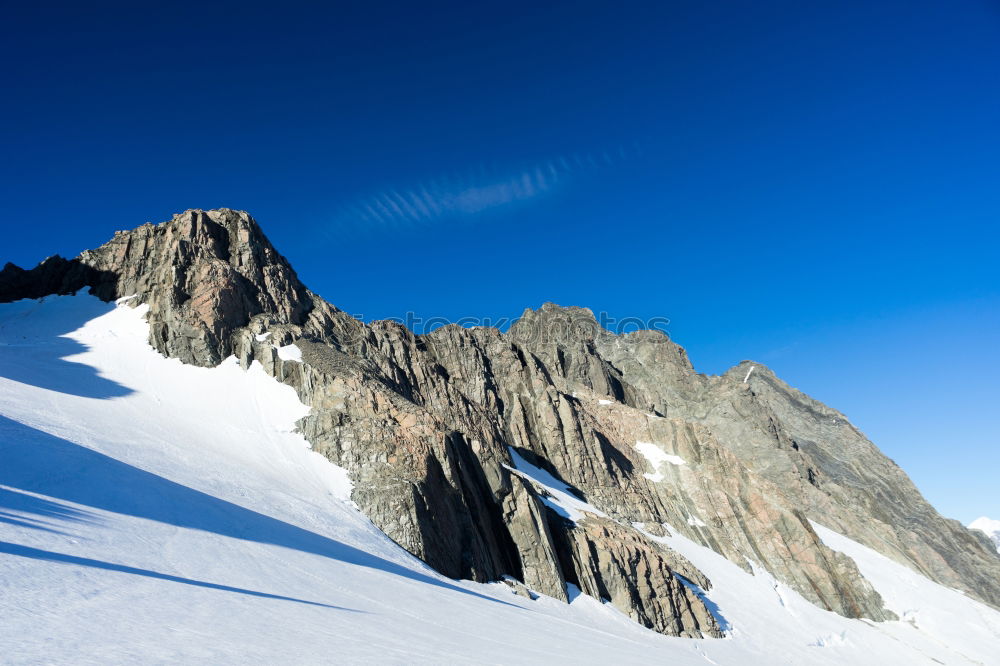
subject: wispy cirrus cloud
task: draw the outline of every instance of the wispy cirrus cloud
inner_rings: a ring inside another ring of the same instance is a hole
[[[386,188],[344,205],[336,217],[339,225],[372,230],[399,230],[424,226],[448,219],[472,216],[502,207],[530,201],[550,193],[579,177],[615,166],[635,156],[638,152],[637,147],[620,146],[612,150],[565,155],[504,172],[482,165],[478,170],[419,182],[403,187]]]

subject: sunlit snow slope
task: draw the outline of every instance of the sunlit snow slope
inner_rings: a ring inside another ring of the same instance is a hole
[[[350,485],[343,472],[310,450],[293,423],[307,411],[291,389],[269,378],[258,365],[245,372],[231,359],[215,369],[196,368],[160,357],[148,344],[144,308],[105,304],[83,295],[0,305],[0,660],[4,663],[160,663],[172,661],[215,663],[506,663],[839,664],[1000,663],[1000,613],[938,585],[834,533],[818,528],[829,545],[850,555],[903,620],[880,624],[849,620],[816,608],[762,571],[755,577],[678,535],[661,540],[686,555],[715,582],[709,595],[729,635],[724,640],[667,638],[645,630],[599,601],[579,596],[569,606],[544,597],[532,601],[512,594],[504,584],[485,585],[444,579],[381,535],[349,502]]]

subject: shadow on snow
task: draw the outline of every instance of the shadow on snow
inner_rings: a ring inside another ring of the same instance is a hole
[[[66,336],[89,321],[114,309],[114,305],[102,302],[94,297],[66,297],[48,297],[60,300],[56,303],[47,303],[49,299],[27,300],[2,305],[0,321],[0,376],[20,383],[66,394],[90,398],[105,399],[126,396],[133,392],[127,387],[101,376],[94,367],[65,358],[88,351],[87,346]]]
[[[702,588],[685,577],[675,572],[674,576],[686,587],[690,590],[700,599],[716,621],[721,631],[726,632],[732,630],[732,625],[724,616],[718,604],[709,598]]]
[[[520,609],[520,607],[455,585],[310,531],[179,484],[87,448],[0,416],[0,485],[8,487],[0,496],[0,514],[6,522],[33,529],[48,529],[38,519],[78,522],[89,520],[85,511],[59,504],[57,500],[252,542],[279,546],[393,574],[411,580]],[[110,569],[221,589],[228,588],[104,562],[6,544],[4,553]],[[41,499],[25,493],[44,495],[52,499]]]
[[[0,541],[0,552],[12,555],[45,561],[77,565],[137,575],[189,585],[237,593],[264,598],[288,601],[352,612],[364,612],[337,606],[279,595],[170,575],[146,569],[137,568],[98,560],[38,549],[12,543]]]

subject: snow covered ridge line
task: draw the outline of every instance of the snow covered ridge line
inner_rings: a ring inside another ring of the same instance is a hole
[[[984,516],[977,519],[968,525],[969,529],[977,530],[986,534],[993,542],[1000,554],[1000,520],[994,520]]]

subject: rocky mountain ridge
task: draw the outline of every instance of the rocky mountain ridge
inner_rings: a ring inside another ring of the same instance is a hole
[[[446,575],[481,580],[514,579],[531,590],[565,600],[567,582],[610,603],[656,632],[682,636],[720,636],[720,621],[702,600],[712,583],[684,558],[646,535],[663,535],[667,525],[749,570],[763,568],[817,605],[846,616],[885,620],[893,617],[850,559],[824,546],[810,524],[813,520],[879,551],[932,579],[1000,607],[1000,559],[983,538],[936,513],[902,472],[839,413],[789,387],[763,366],[746,362],[712,378],[695,373],[682,348],[652,330],[617,336],[601,328],[588,310],[547,305],[526,313],[508,332],[446,326],[420,337],[394,322],[361,323],[307,290],[246,212],[189,210],[160,225],[144,225],[72,260],[50,258],[29,272],[9,265],[0,272],[0,302],[88,288],[105,301],[135,295],[134,303],[148,303],[152,345],[164,354],[195,365],[212,366],[234,354],[245,367],[254,361],[295,389],[312,411],[299,424],[313,448],[347,470],[354,482],[353,501],[392,539]],[[584,509],[567,515],[548,485],[520,469],[525,462],[569,487]],[[279,353],[293,344],[301,356]]]

